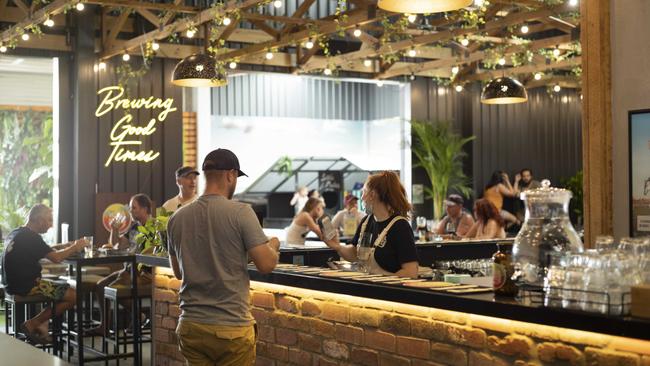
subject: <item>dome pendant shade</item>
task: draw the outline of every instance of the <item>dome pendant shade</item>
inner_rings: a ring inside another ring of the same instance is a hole
[[[486,104],[510,104],[526,102],[527,100],[527,92],[523,85],[517,80],[507,77],[501,77],[490,81],[483,89],[481,95],[481,103]]]
[[[216,63],[215,59],[207,55],[199,54],[195,54],[185,58],[178,63],[173,71],[172,82],[174,85],[188,87],[214,87],[225,86],[227,82],[226,74],[220,74],[216,69]]]
[[[456,10],[470,6],[473,2],[473,0],[378,0],[378,7],[386,11],[392,12],[420,14],[425,13],[436,13]]]

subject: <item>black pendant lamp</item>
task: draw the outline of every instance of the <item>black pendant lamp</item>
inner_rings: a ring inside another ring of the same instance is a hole
[[[204,28],[206,42],[204,44],[205,49],[203,54],[193,54],[183,59],[175,66],[172,77],[172,84],[187,87],[218,87],[227,85],[227,77],[224,71],[217,70],[216,61],[213,57],[209,56],[207,51],[209,36],[209,30],[206,24]]]
[[[504,76],[490,81],[483,89],[481,95],[481,103],[486,104],[510,104],[526,102],[527,100],[527,93],[525,87],[518,81],[509,77]]]

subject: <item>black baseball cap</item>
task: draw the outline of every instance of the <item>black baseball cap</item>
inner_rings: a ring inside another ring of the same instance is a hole
[[[239,161],[237,157],[232,151],[225,149],[218,149],[214,150],[207,154],[203,162],[202,169],[203,171],[210,170],[233,170],[233,169],[238,171],[238,176],[248,176],[240,170],[240,166]]]
[[[464,203],[464,201],[463,197],[457,194],[450,194],[445,201],[445,204],[448,205],[461,205],[461,207]]]
[[[176,177],[177,178],[184,177],[190,174],[194,174],[199,175],[201,174],[195,169],[191,167],[187,166],[185,166],[178,168],[175,173]]]

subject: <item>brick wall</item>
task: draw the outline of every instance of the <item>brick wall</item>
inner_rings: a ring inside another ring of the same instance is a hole
[[[186,166],[197,167],[197,112],[183,112],[182,116],[183,122],[183,165]]]
[[[419,366],[450,365],[585,365],[650,366],[650,342],[481,316],[428,308],[253,282],[251,288],[253,312],[258,324],[257,365],[269,366],[295,364],[303,366],[314,365],[396,365]],[[158,268],[155,283],[155,365],[181,365],[182,357],[178,351],[174,331],[179,313],[176,299],[179,281],[171,279],[169,270]]]

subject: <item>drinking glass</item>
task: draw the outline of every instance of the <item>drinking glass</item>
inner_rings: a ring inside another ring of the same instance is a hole
[[[565,274],[562,293],[562,308],[582,310],[582,291],[584,287],[584,268],[583,264],[585,260],[584,256],[575,254],[577,255],[570,255],[569,260],[569,266],[566,271]]]
[[[83,239],[89,243],[88,245],[84,247],[84,252],[86,257],[91,257],[92,259],[93,253],[93,240],[94,240],[93,236],[84,236]]]
[[[608,305],[607,300],[607,296],[605,292],[607,287],[607,280],[605,272],[604,263],[600,253],[596,250],[589,251],[587,253],[586,265],[584,272],[584,286],[582,295],[583,305],[583,310],[606,314]]]
[[[562,307],[562,303],[563,293],[562,288],[564,285],[565,275],[566,257],[556,254],[551,257],[551,264],[547,271],[544,283],[544,294],[545,292],[544,302],[545,306],[552,307]]]
[[[595,245],[595,249],[599,252],[603,253],[604,252],[610,252],[615,249],[613,236],[607,235],[601,235],[596,237]]]

